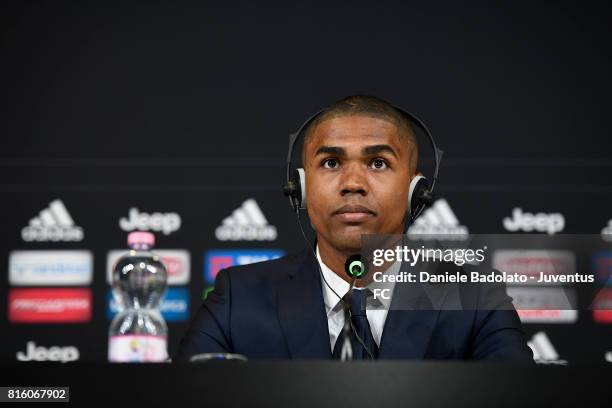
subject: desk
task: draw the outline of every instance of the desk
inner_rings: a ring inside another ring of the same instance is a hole
[[[572,406],[576,408],[592,406],[611,406],[612,366],[531,366],[507,364],[464,362],[374,362],[340,363],[324,361],[318,362],[251,362],[218,362],[195,364],[141,364],[35,363],[0,365],[0,386],[70,386],[70,404],[57,404],[63,406],[113,407],[126,406],[127,402],[166,407],[273,406],[292,407],[353,407],[360,406],[381,408],[392,406],[415,407],[457,406],[518,407],[530,406],[547,407]]]

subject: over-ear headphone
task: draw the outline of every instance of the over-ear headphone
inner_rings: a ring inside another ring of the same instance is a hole
[[[423,121],[413,114],[401,108],[394,106],[396,110],[405,116],[412,125],[421,130],[428,139],[432,148],[434,155],[434,169],[430,184],[425,176],[418,174],[411,180],[409,188],[407,207],[407,214],[409,222],[412,223],[422,212],[427,207],[433,203],[433,192],[438,177],[438,173],[443,153],[437,146],[435,141],[431,133]],[[292,208],[297,213],[301,210],[306,209],[307,202],[306,179],[304,168],[295,168],[292,175],[292,168],[293,156],[296,143],[304,136],[303,134],[310,124],[320,115],[325,112],[325,109],[319,111],[307,119],[299,128],[297,132],[293,133],[289,137],[289,146],[287,155],[286,174],[286,183],[283,187],[283,194],[288,197]]]

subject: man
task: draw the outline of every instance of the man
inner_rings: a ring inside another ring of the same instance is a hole
[[[306,178],[307,209],[311,224],[316,232],[316,261],[311,250],[271,261],[225,269],[219,272],[214,288],[195,317],[187,334],[182,341],[175,360],[186,360],[198,353],[240,353],[252,359],[338,359],[345,334],[342,330],[345,322],[344,303],[349,290],[360,306],[369,305],[363,314],[352,300],[351,307],[356,336],[351,339],[354,358],[401,359],[478,359],[532,361],[532,354],[525,341],[518,317],[505,293],[493,296],[497,301],[491,311],[476,307],[471,310],[412,310],[372,301],[370,286],[351,289],[344,265],[349,256],[360,252],[362,234],[402,234],[405,227],[409,184],[417,174],[418,147],[415,135],[408,119],[387,102],[371,96],[352,96],[335,103],[310,123],[304,134],[302,159]],[[469,299],[489,298],[486,287],[470,287],[466,289]],[[394,292],[391,302],[400,296]]]

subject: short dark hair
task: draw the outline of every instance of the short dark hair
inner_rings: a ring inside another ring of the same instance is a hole
[[[409,119],[401,112],[391,104],[377,97],[368,95],[351,95],[336,102],[326,108],[308,125],[304,131],[304,144],[308,139],[313,131],[320,123],[333,118],[347,116],[366,116],[381,119],[392,123],[398,127],[402,132],[401,133],[407,136],[410,142],[417,146],[417,142],[414,130]]]

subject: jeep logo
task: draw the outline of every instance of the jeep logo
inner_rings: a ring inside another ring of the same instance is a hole
[[[531,231],[541,232],[545,232],[551,235],[556,233],[562,231],[565,225],[565,221],[564,216],[560,213],[549,213],[551,214],[541,213],[534,214],[527,212],[523,212],[519,206],[513,209],[513,218],[507,217],[503,219],[503,225],[505,229],[512,232],[518,231],[533,232]]]
[[[161,213],[157,212],[150,214],[143,212],[139,212],[138,208],[132,207],[129,211],[129,218],[124,217],[119,220],[119,226],[124,231],[131,231],[135,230],[163,232],[164,235],[168,235],[173,232],[179,229],[181,225],[181,217],[176,213]]]
[[[16,355],[18,361],[28,362],[29,361],[58,361],[64,363],[79,360],[79,352],[77,348],[73,346],[68,346],[64,347],[54,346],[47,348],[43,346],[36,346],[35,342],[30,341],[27,343],[26,352],[18,351]]]

